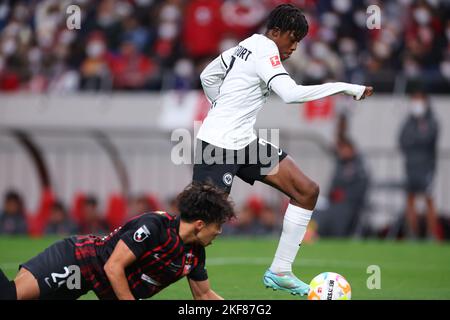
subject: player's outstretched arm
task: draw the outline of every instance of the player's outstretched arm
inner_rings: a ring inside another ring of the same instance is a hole
[[[110,257],[104,265],[104,269],[114,291],[114,292],[119,300],[136,300],[131,291],[126,277],[125,268],[131,264],[136,260],[136,257],[132,251],[128,247],[123,240],[119,240],[115,248]]]
[[[188,279],[188,280],[191,290],[193,297],[196,300],[224,300],[223,298],[213,291],[210,287],[209,280],[199,281],[195,281],[191,279]]]
[[[361,100],[373,94],[373,88],[364,86],[341,82],[327,83],[319,85],[313,85],[307,86],[297,85],[294,80],[287,75],[283,75],[274,78],[271,83],[271,89],[275,92],[287,103],[302,103],[323,98],[329,96],[340,93],[343,93],[354,97],[355,100]]]

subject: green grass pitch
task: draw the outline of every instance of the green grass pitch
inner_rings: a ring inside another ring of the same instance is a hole
[[[344,276],[352,286],[352,299],[450,299],[450,244],[436,244],[436,243],[340,240],[321,240],[312,244],[302,245],[294,267],[294,272],[307,283],[316,275],[325,271],[337,272]],[[223,237],[207,248],[207,267],[212,288],[226,299],[261,300],[281,299],[286,300],[307,298],[292,296],[284,292],[273,291],[264,287],[262,283],[262,275],[271,262],[278,240],[274,238],[263,238]],[[0,267],[11,279],[15,276],[18,264],[27,260],[58,239],[56,238],[43,238],[35,239],[16,237],[0,237]],[[152,298],[154,299],[175,300],[192,298],[186,279],[182,279]],[[367,270],[370,265],[379,265],[381,272],[381,289],[367,289],[367,281],[370,275]],[[94,293],[90,293],[82,299],[96,299]]]

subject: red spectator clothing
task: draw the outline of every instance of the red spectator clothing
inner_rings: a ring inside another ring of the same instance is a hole
[[[281,4],[291,4],[300,8],[303,10],[308,9],[314,9],[317,5],[318,0],[266,0],[265,2],[267,9],[268,12],[273,9],[277,6]]]
[[[244,39],[257,30],[255,30],[263,21],[267,15],[266,9],[263,3],[258,0],[251,0],[250,2],[246,1],[229,1],[224,3],[221,11],[222,17],[227,33],[231,33],[238,39]]]
[[[7,71],[2,74],[0,74],[0,91],[9,91],[9,92],[18,90],[20,87],[20,82],[19,77],[16,73]]]
[[[126,218],[127,209],[126,200],[122,195],[118,194],[112,194],[109,198],[107,207],[106,212],[106,221],[110,229],[114,229],[118,227],[123,224]]]
[[[145,84],[151,74],[154,70],[155,66],[153,62],[147,57],[143,55],[139,54],[131,57],[119,56],[110,58],[110,68],[112,72],[113,78],[114,87],[119,89],[124,88],[142,88]]]
[[[443,30],[442,25],[438,18],[433,18],[429,25],[430,26],[420,28],[419,24],[412,22],[408,27],[405,32],[405,38],[408,42],[408,40],[419,40],[421,44],[425,46],[428,50],[432,48],[436,37],[438,37],[442,34]],[[420,35],[421,29],[425,30],[429,27],[429,37],[424,37],[424,34]]]
[[[173,53],[175,44],[173,40],[162,39],[158,39],[155,44],[154,47],[154,51],[159,57],[163,58],[167,58]]]
[[[186,8],[185,15],[183,41],[187,51],[187,53],[193,57],[198,57],[213,56],[218,54],[218,46],[222,37],[223,27],[221,12],[222,1],[218,0],[194,0],[189,2]]]

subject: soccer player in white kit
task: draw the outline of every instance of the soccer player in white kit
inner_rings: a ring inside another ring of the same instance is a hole
[[[340,82],[308,86],[297,85],[283,67],[282,61],[289,58],[308,31],[308,22],[300,9],[290,4],[283,4],[275,8],[269,15],[265,34],[255,34],[239,43],[239,45],[224,52],[207,66],[200,76],[203,88],[212,106],[198,133],[193,176],[193,181],[207,181],[212,182],[230,192],[234,175],[251,184],[255,181],[261,181],[279,190],[291,198],[284,217],[282,233],[272,264],[263,277],[264,286],[275,289],[287,291],[293,294],[306,295],[310,287],[292,273],[292,265],[304,236],[319,194],[319,186],[302,173],[292,158],[279,148],[256,136],[253,129],[258,113],[272,90],[287,103],[301,103],[341,93],[353,96],[357,101],[373,94],[373,88]]]

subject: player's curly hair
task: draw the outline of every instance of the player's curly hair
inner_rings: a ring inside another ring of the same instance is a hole
[[[232,201],[228,199],[228,194],[223,190],[216,187],[210,183],[204,183],[194,182],[185,188],[183,192],[178,195],[176,202],[180,212],[180,216],[183,221],[190,222],[197,220],[203,220],[206,224],[215,223],[222,224],[235,217],[235,215]]]
[[[280,4],[270,12],[267,23],[267,30],[278,29],[282,32],[293,31],[295,36],[298,41],[302,40],[308,33],[309,27],[307,20],[301,9],[290,4]]]

